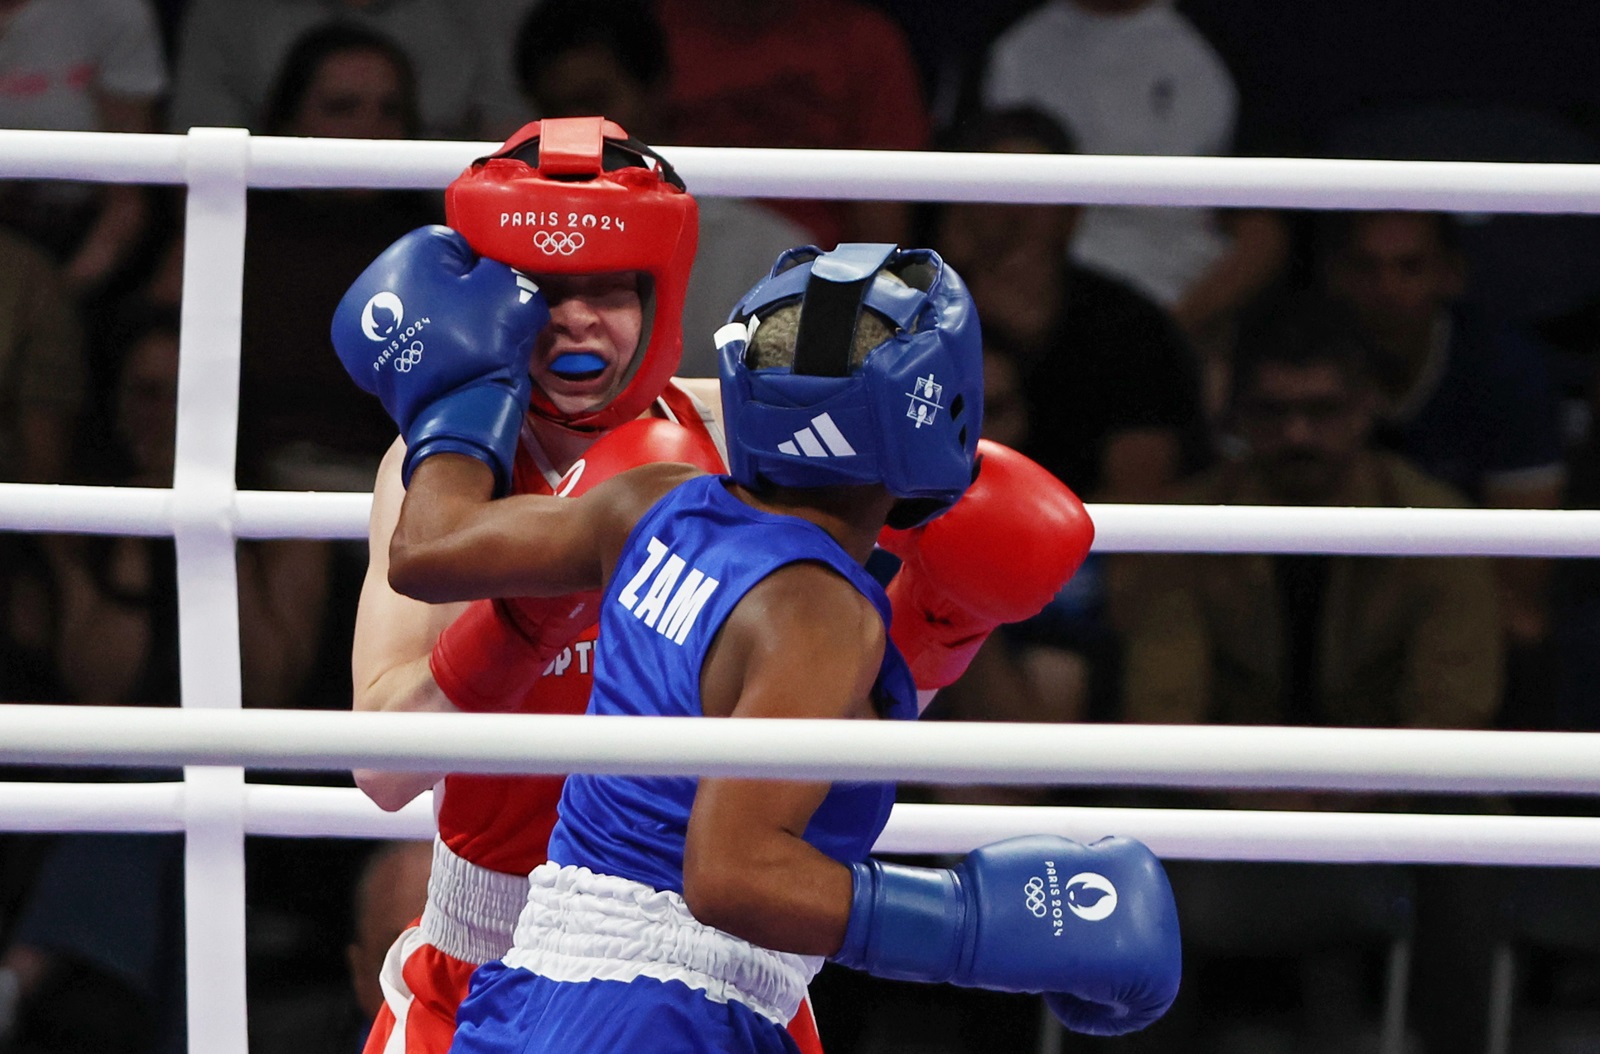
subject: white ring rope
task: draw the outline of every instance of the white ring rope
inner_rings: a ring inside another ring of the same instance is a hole
[[[1600,213],[1600,165],[1217,157],[995,155],[929,152],[747,149],[661,146],[698,196],[766,197],[1347,209],[1391,208],[1482,212]],[[252,187],[440,189],[472,160],[499,146],[488,142],[404,142],[252,136],[247,180]],[[69,179],[114,182],[182,183],[185,176],[186,136],[0,130],[0,177]]]
[[[172,489],[36,484],[0,484],[0,530],[166,537],[174,535],[174,506]],[[300,538],[365,539],[371,504],[371,494],[256,491],[238,491],[224,516],[239,538]]]
[[[1090,504],[1097,552],[1308,553],[1375,555],[1600,557],[1600,511],[1400,508],[1319,508],[1227,506]],[[174,532],[173,490],[0,483],[0,530],[170,537]],[[239,491],[223,514],[239,539],[310,538],[365,540],[371,503],[369,494],[253,491]]]
[[[1011,807],[898,803],[876,848],[879,853],[962,853],[1014,834],[1053,833],[1085,842],[1113,834],[1138,838],[1163,857],[1173,859],[1418,864],[1600,866],[1600,817],[1516,816],[1067,807]],[[0,831],[181,832],[185,783],[104,785],[0,783]],[[244,791],[244,828],[250,835],[428,840],[436,832],[430,795],[426,794],[396,813],[383,813],[355,789],[251,784]]]
[[[210,710],[12,705],[0,708],[0,763],[245,766],[278,769],[450,771],[497,773],[578,772],[921,781],[925,782],[1215,788],[1280,788],[1437,793],[1600,795],[1600,733],[1516,732],[1239,726],[1191,726],[785,720],[703,722],[657,716],[598,720],[581,715],[519,715]]]

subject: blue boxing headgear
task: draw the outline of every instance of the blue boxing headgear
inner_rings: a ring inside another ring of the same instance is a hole
[[[731,476],[744,486],[771,485],[800,488],[879,483],[901,501],[890,521],[893,527],[912,527],[948,509],[971,483],[982,417],[982,343],[976,310],[961,278],[930,249],[901,250],[890,244],[842,244],[829,253],[808,246],[787,251],[739,303],[716,338],[720,356],[721,391]],[[747,348],[762,320],[783,305],[801,304],[793,366],[754,369],[746,363]],[[849,363],[861,311],[879,314],[893,332],[852,371]]]

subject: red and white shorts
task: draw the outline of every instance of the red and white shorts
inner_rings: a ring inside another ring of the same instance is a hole
[[[480,964],[498,959],[511,949],[516,922],[528,898],[528,878],[485,869],[462,859],[436,838],[427,905],[421,920],[402,932],[390,948],[379,974],[385,1001],[371,1028],[362,1054],[448,1054],[455,1032],[457,1011],[468,990],[470,977]],[[787,1027],[802,1054],[823,1054],[808,996]]]

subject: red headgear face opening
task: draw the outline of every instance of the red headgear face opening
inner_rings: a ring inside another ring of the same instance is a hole
[[[567,427],[583,430],[606,430],[639,416],[659,396],[681,361],[683,300],[698,242],[698,208],[668,164],[614,123],[595,117],[551,119],[526,124],[492,156],[475,162],[446,188],[446,222],[466,239],[475,252],[532,274],[585,274],[634,271],[648,276],[640,290],[645,309],[641,339],[619,394],[599,409],[575,415],[562,414],[535,385],[531,401],[533,412]]]

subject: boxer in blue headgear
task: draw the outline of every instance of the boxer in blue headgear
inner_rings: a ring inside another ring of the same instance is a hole
[[[418,460],[390,547],[390,584],[424,601],[475,599],[490,593],[558,596],[603,586],[589,712],[602,715],[914,719],[918,702],[911,669],[889,637],[890,599],[863,566],[892,511],[904,515],[921,544],[952,553],[949,538],[993,521],[968,503],[977,490],[1017,481],[1015,455],[993,447],[975,481],[981,406],[978,324],[960,280],[931,252],[856,245],[786,254],[741,305],[720,340],[734,475],[726,478],[676,464],[648,465],[610,477],[581,496],[492,499],[495,473],[482,461],[445,449]],[[479,970],[458,1013],[454,1052],[710,1051],[794,1054],[786,1024],[825,956],[885,976],[1049,993],[1064,1021],[1085,1031],[1126,1032],[1160,1016],[1176,989],[1176,920],[1164,874],[1148,849],[1123,839],[1086,846],[1050,836],[1016,839],[979,849],[955,869],[896,868],[869,860],[894,798],[892,783],[574,774],[567,779],[546,863],[533,871],[511,953]],[[1077,501],[1035,467],[1025,484],[983,500],[1006,513],[1025,574],[1040,573],[1019,616],[1037,612],[1081,559],[1086,539],[1054,537],[1057,515],[1082,516]],[[598,459],[662,422],[641,419],[597,441],[587,456]]]
[[[949,507],[970,485],[982,417],[982,351],[978,317],[963,282],[934,252],[878,244],[847,244],[825,254],[810,246],[783,253],[770,274],[740,300],[727,326],[717,332],[731,475],[745,486],[772,485],[803,488],[843,484],[880,483],[903,502],[890,517],[894,527],[912,527]],[[751,341],[762,323],[787,306],[799,311],[792,363],[764,367],[748,360]],[[889,324],[891,335],[855,367],[849,359],[864,311]]]

